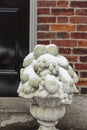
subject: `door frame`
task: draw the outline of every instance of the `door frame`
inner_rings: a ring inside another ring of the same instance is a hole
[[[29,52],[33,52],[32,51],[34,47],[37,43],[37,0],[30,0],[30,16],[29,29],[29,33],[30,31],[29,36]]]

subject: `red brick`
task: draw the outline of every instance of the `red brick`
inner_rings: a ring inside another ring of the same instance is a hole
[[[83,16],[77,17],[79,16],[73,16],[75,17],[70,17],[70,22],[73,23],[87,23],[87,17],[81,17]]]
[[[75,7],[73,8],[78,7],[83,8],[87,8],[87,1],[86,0],[84,1],[71,1],[70,6],[71,7]]]
[[[77,31],[87,31],[87,25],[77,25]]]
[[[87,80],[85,79],[79,79],[78,84],[77,82],[77,86],[87,86]]]
[[[40,7],[55,7],[56,5],[56,1],[46,1],[42,0],[44,1],[38,1],[38,2],[37,6]]]
[[[59,53],[64,54],[71,54],[71,49],[69,48],[59,48]]]
[[[49,31],[49,25],[43,25],[45,24],[41,25],[38,24],[37,26],[37,30],[40,31]]]
[[[68,7],[68,1],[57,1],[57,6],[60,7]]]
[[[37,14],[40,15],[49,15],[50,14],[50,10],[47,8],[43,8],[45,9],[41,8],[43,9],[39,8],[38,7]]]
[[[74,48],[73,50],[73,54],[77,54],[84,55],[86,54],[87,56],[87,49],[85,48]]]
[[[58,32],[57,35],[57,39],[61,39],[62,37],[62,39],[69,38],[69,32]]]
[[[78,70],[87,70],[87,64],[75,64],[75,69]]]
[[[38,17],[38,23],[55,23],[56,21],[56,17]]]
[[[67,58],[69,62],[77,62],[78,58],[77,56],[69,56],[71,55],[65,57]]]
[[[71,38],[80,39],[87,39],[87,33],[83,33],[82,31],[81,33],[73,32],[75,33],[71,33]]]
[[[78,47],[87,47],[87,40],[78,40]]]
[[[52,40],[52,43],[58,46],[69,47],[75,47],[76,45],[76,41],[74,40]]]
[[[75,25],[71,24],[52,24],[51,27],[51,31],[74,31],[75,29]]]
[[[37,38],[40,39],[54,39],[55,37],[55,33],[47,32],[38,32],[37,34]]]
[[[80,77],[83,78],[87,78],[87,72],[80,72]]]
[[[57,19],[58,23],[67,23],[68,21],[68,17],[58,17]]]
[[[60,7],[68,7],[68,1],[57,1],[57,6]]]
[[[80,90],[81,94],[87,94],[87,87],[81,87],[81,92]]]
[[[87,56],[80,56],[80,62],[87,63]]]
[[[87,9],[77,9],[76,12],[77,15],[87,15]]]
[[[62,9],[54,8],[51,10],[51,14],[54,15],[73,15],[74,13],[74,9]]]
[[[46,45],[50,44],[50,40],[39,40],[38,39],[37,44],[41,44]]]

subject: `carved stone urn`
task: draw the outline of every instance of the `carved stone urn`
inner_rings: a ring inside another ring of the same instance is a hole
[[[33,101],[30,107],[30,111],[33,117],[37,119],[37,120],[40,125],[39,130],[54,130],[56,129],[55,126],[58,122],[59,119],[63,117],[66,111],[66,106],[67,104],[71,104],[72,102],[73,93],[79,92],[78,91],[75,85],[78,81],[78,78],[76,74],[73,70],[68,61],[65,57],[58,54],[58,49],[56,45],[52,44],[48,45],[36,45],[32,53],[28,54],[25,58],[23,63],[23,67],[25,67],[20,70],[20,78],[21,80],[17,91],[20,97],[28,98],[32,98],[34,100]]]
[[[65,105],[64,104],[60,104],[60,101],[56,98],[40,99],[42,98],[35,98],[36,103],[37,102],[36,104],[32,104],[30,107],[30,111],[33,117],[35,117],[40,125],[39,129],[37,130],[56,130],[55,126],[58,122],[58,119],[62,118],[64,116],[66,109]]]

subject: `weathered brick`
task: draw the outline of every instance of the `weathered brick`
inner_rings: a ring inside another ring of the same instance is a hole
[[[75,17],[70,17],[70,22],[73,23],[87,23],[87,17],[79,16],[73,16]]]
[[[57,1],[57,6],[60,7],[68,7],[68,1]]]
[[[75,69],[78,70],[87,70],[87,64],[83,64],[79,63],[80,64],[75,64]]]
[[[74,40],[52,40],[52,43],[58,46],[69,47],[75,47],[76,45],[76,41]]]
[[[87,9],[77,9],[76,12],[77,15],[87,15]]]
[[[48,32],[38,32],[37,34],[37,38],[40,39],[54,39],[56,35],[54,34],[56,33]]]
[[[38,17],[37,21],[38,19],[38,23],[55,23],[56,21],[56,17]]]
[[[62,9],[55,8],[51,9],[51,14],[54,15],[73,15],[74,13],[74,9]]]
[[[56,1],[46,1],[42,0],[44,1],[38,1],[38,2],[37,6],[40,7],[55,7],[56,5]]]
[[[50,10],[47,8],[42,9],[44,8],[38,8],[37,13],[39,15],[49,15],[50,14]]]
[[[83,8],[87,8],[87,1],[86,0],[84,1],[71,1],[70,6],[71,7],[75,7],[73,8],[78,7]]]
[[[77,62],[78,58],[78,56],[72,56],[70,55],[65,57],[67,58],[69,62]]]
[[[74,48],[73,50],[73,54],[77,54],[84,55],[86,54],[87,56],[87,49],[85,48]]]
[[[66,17],[58,17],[57,20],[58,23],[67,23],[68,21],[68,17],[64,16]]]
[[[75,33],[71,33],[71,38],[80,39],[87,39],[87,33],[82,33],[84,32],[78,33],[80,32],[73,32]]]
[[[58,32],[57,35],[57,39],[61,39],[62,37],[62,39],[69,38],[69,33],[67,32]]]
[[[85,72],[80,72],[80,77],[83,78],[87,78],[87,72],[83,71]]]
[[[87,47],[87,40],[78,40],[78,47]]]
[[[77,25],[77,31],[87,31],[87,25]]]
[[[45,24],[41,25],[38,24],[37,26],[37,30],[40,31],[49,31],[49,25],[43,25]]]
[[[80,56],[80,62],[87,63],[87,56]]]
[[[59,48],[59,53],[64,54],[71,54],[71,49],[69,48]]]
[[[39,40],[38,39],[37,44],[41,44],[46,45],[50,44],[50,40]]]
[[[75,29],[75,25],[71,24],[52,24],[51,27],[51,31],[74,31]]]

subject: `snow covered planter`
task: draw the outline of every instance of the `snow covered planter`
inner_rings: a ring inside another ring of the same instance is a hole
[[[76,74],[73,70],[68,61],[65,57],[58,54],[58,49],[56,45],[52,44],[48,45],[36,45],[32,53],[28,54],[25,58],[23,63],[23,67],[25,67],[20,70],[20,75],[21,81],[20,83],[17,91],[20,97],[28,98],[32,98],[36,103],[32,103],[31,107],[30,105],[30,110],[31,114],[35,117],[40,124],[39,130],[54,130],[56,129],[55,126],[58,122],[58,119],[62,118],[64,116],[66,109],[66,104],[70,104],[72,103],[72,99],[73,93],[75,93],[78,91],[75,85],[78,81],[78,78]]]

